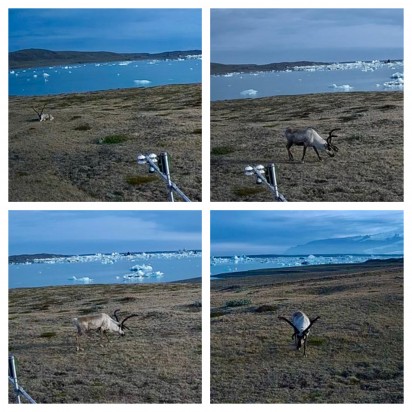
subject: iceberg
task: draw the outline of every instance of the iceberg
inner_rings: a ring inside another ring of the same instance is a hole
[[[252,97],[257,95],[258,91],[253,89],[249,89],[245,90],[239,93],[243,96],[250,96]]]
[[[83,277],[77,278],[76,276],[72,276],[69,280],[71,280],[87,284],[93,282],[93,279],[89,277]]]
[[[336,89],[342,90],[345,91],[349,91],[353,89],[353,87],[347,84],[341,85],[332,84],[330,87]]]
[[[135,85],[142,86],[146,86],[152,83],[150,82],[152,81],[146,80],[134,80]]]

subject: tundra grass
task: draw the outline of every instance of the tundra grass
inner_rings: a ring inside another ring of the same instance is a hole
[[[201,403],[201,289],[200,284],[181,283],[154,285],[94,285],[17,289],[9,290],[9,351],[16,359],[19,384],[39,403]],[[120,308],[120,319],[131,313],[139,314],[128,321],[125,337],[108,333],[109,341],[95,333],[81,337],[82,351],[76,352],[76,332],[71,319],[83,314],[103,312],[112,315],[116,308]],[[9,384],[9,403],[15,403],[13,392]]]
[[[256,274],[249,276],[213,280],[211,284],[211,403],[403,403],[404,398],[403,315],[403,267],[395,263],[392,267],[363,269],[359,271],[323,272],[321,277],[317,272],[281,276]],[[295,310],[302,310],[311,318],[320,316],[319,320],[314,324],[309,335],[305,358],[302,351],[297,351],[291,338],[293,330],[287,323],[279,320],[278,316],[290,317]],[[232,301],[245,303],[241,305],[227,305]]]

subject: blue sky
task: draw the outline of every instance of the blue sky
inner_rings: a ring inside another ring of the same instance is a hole
[[[165,51],[201,49],[201,9],[9,9],[9,52],[27,48],[40,48],[58,51],[66,50],[85,51],[142,52],[155,53]]]
[[[201,249],[201,213],[197,211],[9,211],[9,255],[41,253],[74,254],[79,254],[103,252],[129,252],[190,249]]]
[[[403,59],[403,9],[211,9],[211,61],[223,63],[254,63],[261,64],[274,62],[307,60],[328,62],[381,59]]]
[[[373,235],[383,233],[396,233],[403,234],[403,211],[303,211],[211,211],[211,255],[274,254],[283,254],[288,248],[315,240],[364,235]]]

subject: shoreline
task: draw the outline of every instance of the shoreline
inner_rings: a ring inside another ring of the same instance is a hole
[[[13,95],[9,94],[8,99],[22,99],[50,98],[60,98],[67,97],[82,96],[86,97],[88,95],[107,93],[125,93],[131,90],[138,90],[162,88],[172,87],[197,86],[201,87],[202,83],[200,82],[196,82],[192,83],[176,83],[164,84],[149,86],[136,86],[119,88],[101,89],[85,91],[78,91],[67,93],[67,92],[52,94],[46,94],[24,95]]]
[[[295,280],[304,278],[323,277],[328,276],[358,273],[360,271],[369,271],[374,270],[396,268],[403,267],[404,262],[404,258],[392,258],[388,259],[384,259],[368,260],[362,263],[329,264],[317,265],[308,265],[283,268],[253,269],[253,270],[224,273],[211,276],[211,280],[223,280],[244,278],[271,277],[282,281],[286,279]]]
[[[328,92],[311,93],[293,94],[280,94],[268,96],[256,97],[244,97],[233,99],[225,99],[211,100],[211,104],[235,104],[242,101],[246,101],[250,102],[253,101],[257,101],[266,99],[287,98],[291,98],[295,99],[300,97],[311,98],[311,97],[315,98],[333,95],[353,95],[351,96],[359,95],[359,96],[371,94],[399,93],[404,94],[404,89],[386,89],[384,90],[375,90],[363,91],[359,90],[355,91],[344,91],[336,90]]]
[[[131,286],[133,287],[138,286],[142,286],[149,287],[153,286],[157,287],[164,286],[168,286],[176,284],[182,285],[186,284],[190,285],[201,284],[202,277],[201,276],[180,280],[160,282],[134,283],[85,283],[75,284],[59,285],[37,286],[10,287],[8,287],[8,292],[12,291],[35,290],[45,290],[63,288],[76,288],[80,287],[101,288],[108,288],[113,287],[115,288],[125,286],[123,287]]]

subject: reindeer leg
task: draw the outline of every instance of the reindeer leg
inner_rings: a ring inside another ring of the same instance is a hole
[[[293,161],[294,159],[292,154],[290,150],[290,149],[292,145],[291,143],[287,143],[286,147],[288,152],[289,160],[289,161]]]
[[[320,162],[321,160],[322,162],[322,158],[320,156],[318,151],[316,147],[313,147],[313,148],[316,153]]]
[[[304,162],[304,159],[306,152],[307,147],[305,146],[303,146],[303,153],[302,157],[301,162]]]
[[[80,345],[80,338],[78,334],[76,336],[76,351],[80,351],[81,350]]]

